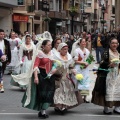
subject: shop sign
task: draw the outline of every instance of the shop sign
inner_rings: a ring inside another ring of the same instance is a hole
[[[13,21],[16,22],[28,22],[28,16],[22,15],[18,15],[14,14],[13,17]]]

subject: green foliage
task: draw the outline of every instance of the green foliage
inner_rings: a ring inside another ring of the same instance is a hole
[[[51,18],[47,17],[42,20],[46,21],[51,21]]]
[[[77,12],[78,10],[76,6],[73,6],[69,8],[69,11],[72,12]]]

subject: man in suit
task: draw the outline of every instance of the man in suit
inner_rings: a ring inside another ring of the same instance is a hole
[[[100,55],[99,54],[103,55],[102,54],[104,50],[105,42],[104,36],[100,35],[102,34],[100,33],[99,32],[95,39],[94,43],[94,47],[96,51],[96,57],[97,63],[95,64],[99,64],[100,60]]]
[[[1,49],[3,54],[6,55],[7,58],[5,62],[2,62],[2,70],[0,74],[2,74],[2,78],[4,73],[4,72],[6,68],[6,65],[10,64],[11,60],[11,53],[9,41],[8,42],[5,38],[4,40],[5,34],[3,29],[0,29],[0,49]],[[3,81],[3,77],[0,82],[0,92],[3,93],[4,93]]]

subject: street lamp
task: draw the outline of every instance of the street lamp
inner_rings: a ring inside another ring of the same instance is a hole
[[[48,20],[49,22],[48,17],[48,13],[46,12],[49,12],[49,4],[47,0],[42,0],[42,10],[45,11],[46,21],[45,19],[46,23],[46,29],[48,32]]]
[[[105,24],[104,16],[106,8],[105,7],[103,3],[101,10],[102,10],[102,12],[103,18],[100,19],[103,19],[103,22],[101,22],[103,25],[103,35],[104,33],[104,22]]]

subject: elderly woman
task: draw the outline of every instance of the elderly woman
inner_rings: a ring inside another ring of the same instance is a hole
[[[111,107],[115,106],[114,111],[114,113],[116,113],[120,114],[120,82],[119,64],[120,60],[120,55],[117,50],[118,45],[118,40],[116,38],[112,38],[110,41],[109,46],[110,46],[108,50],[105,50],[102,56],[102,57],[99,68],[98,67],[97,77],[95,85],[93,92],[92,103],[99,105],[104,107],[104,109],[103,113],[109,115],[113,113],[109,110],[109,107]]]
[[[46,112],[46,111],[51,104],[53,104],[53,99],[55,88],[54,75],[54,71],[55,70],[51,71],[53,63],[53,55],[51,51],[51,42],[52,40],[50,36],[50,33],[46,32],[45,31],[45,35],[43,32],[43,34],[45,37],[38,43],[38,47],[34,55],[33,54],[32,64],[29,71],[23,74],[14,76],[12,74],[12,77],[22,85],[27,85],[27,88],[23,97],[22,102],[22,106],[26,108],[34,110],[39,111],[38,116],[39,117],[43,119],[44,119],[49,117]],[[50,72],[51,74],[52,75],[48,76]]]
[[[68,109],[72,108],[76,106],[82,102],[82,99],[78,92],[75,93],[74,83],[72,79],[70,78],[70,74],[73,73],[75,74],[75,72],[72,67],[71,64],[73,64],[72,58],[70,54],[68,52],[68,45],[65,43],[60,43],[58,47],[58,51],[60,51],[56,54],[54,56],[55,59],[60,61],[61,62],[61,66],[55,74],[61,75],[60,76],[59,86],[55,91],[54,97],[55,111],[62,113],[63,115],[64,113],[67,109]]]

